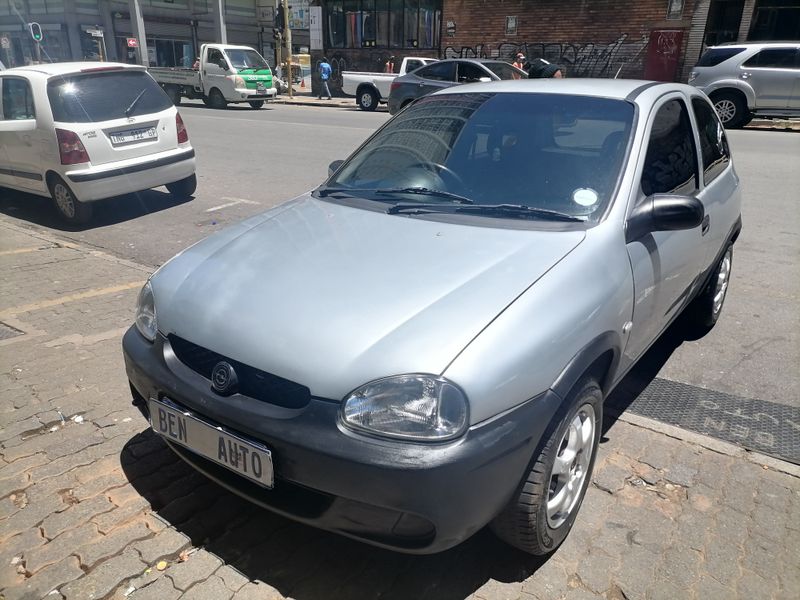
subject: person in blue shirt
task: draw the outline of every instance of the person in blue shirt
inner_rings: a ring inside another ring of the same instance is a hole
[[[322,61],[319,65],[319,71],[321,82],[320,94],[318,95],[318,99],[322,100],[322,90],[327,94],[329,100],[332,99],[330,90],[328,85],[328,81],[330,78],[332,73],[332,69],[326,57],[323,57]]]

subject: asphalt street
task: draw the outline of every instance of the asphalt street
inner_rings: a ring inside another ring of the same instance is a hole
[[[70,240],[78,241],[154,268],[185,247],[223,227],[281,203],[319,184],[326,176],[328,163],[345,157],[390,117],[384,112],[367,113],[351,108],[272,105],[257,111],[241,106],[222,111],[209,109],[197,102],[187,102],[180,108],[198,155],[199,188],[194,200],[177,205],[163,189],[112,199],[97,207],[95,220],[85,229],[68,231],[53,217],[48,200],[6,190],[0,191],[0,210],[22,226],[42,228]],[[800,407],[800,378],[796,377],[800,356],[800,313],[797,309],[800,292],[800,214],[798,205],[800,132],[743,130],[728,132],[744,191],[743,232],[736,246],[733,278],[724,315],[714,330],[700,340],[673,340],[654,360],[650,375],[731,394]]]

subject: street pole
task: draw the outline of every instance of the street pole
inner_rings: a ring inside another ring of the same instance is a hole
[[[147,45],[146,34],[139,0],[128,0],[130,15],[130,19],[132,26],[134,36],[138,41],[138,47],[139,63],[147,67],[150,67],[148,49]]]
[[[36,43],[35,47],[36,53],[36,58],[37,64],[41,64],[41,42],[37,40]]]
[[[286,5],[285,3],[285,8],[284,12],[285,18],[285,34],[287,53],[287,65],[289,88],[288,90],[290,99],[293,98],[293,91],[292,64],[291,66],[292,58],[291,31],[290,27],[289,10],[288,0]]]
[[[217,42],[221,44],[227,44],[227,39],[224,4],[224,0],[211,0],[214,5],[213,10],[213,17]]]
[[[277,33],[276,58],[276,64],[277,68],[281,68],[282,60],[282,35],[279,33]],[[280,76],[284,76],[282,72]]]

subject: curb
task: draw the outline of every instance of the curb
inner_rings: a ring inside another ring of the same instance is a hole
[[[800,478],[800,466],[753,451],[748,450],[737,445],[628,412],[621,413],[608,411],[619,420],[631,425],[648,430],[728,456],[745,460],[769,469]],[[19,233],[29,235],[51,244],[84,252],[101,259],[142,271],[150,275],[154,269],[94,248],[90,246],[60,239],[54,235],[20,226],[9,222],[4,218],[0,218],[0,226]]]
[[[743,129],[754,129],[758,130],[762,129],[773,130],[779,130],[800,131],[800,120],[796,119],[754,119]]]

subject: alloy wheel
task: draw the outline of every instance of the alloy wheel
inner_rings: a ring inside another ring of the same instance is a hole
[[[54,198],[59,209],[67,218],[74,218],[76,212],[75,201],[70,191],[61,183],[56,183],[54,187]]]
[[[726,99],[722,99],[715,103],[715,108],[723,124],[730,122],[736,116],[736,106],[733,101]]]
[[[563,436],[552,468],[546,509],[548,524],[552,529],[556,529],[566,521],[578,503],[589,470],[595,443],[595,410],[588,402],[578,409]]]
[[[726,252],[720,264],[717,277],[713,298],[713,314],[716,315],[721,311],[725,298],[729,282],[732,262],[732,253],[730,247]]]

